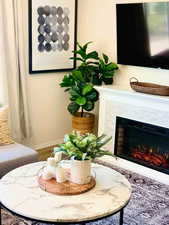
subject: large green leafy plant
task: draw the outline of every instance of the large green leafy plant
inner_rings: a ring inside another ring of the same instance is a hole
[[[101,58],[99,54],[95,51],[88,52],[88,45],[92,42],[89,42],[82,46],[77,42],[77,50],[74,52],[76,56],[71,58],[72,59],[81,62],[77,69],[73,71],[69,74],[64,76],[60,86],[67,89],[64,90],[70,94],[70,103],[68,106],[68,110],[73,116],[79,111],[81,111],[81,117],[85,116],[84,115],[84,111],[91,111],[94,109],[95,103],[99,98],[99,94],[97,90],[92,86],[95,84],[102,84],[102,82],[106,83],[112,83],[112,79],[114,75],[116,70],[118,69],[117,64],[109,62],[109,57],[103,53]]]
[[[74,131],[73,133],[67,134],[65,135],[64,139],[64,143],[59,145],[59,147],[54,148],[54,153],[58,152],[62,152],[72,159],[81,160],[88,160],[93,159],[106,155],[114,156],[111,152],[103,150],[102,147],[110,141],[111,137],[107,138],[104,134],[98,137],[93,134],[89,133],[82,135]]]
[[[88,45],[93,42],[89,42],[82,46],[77,42],[77,49],[78,50],[74,51],[75,55],[75,57],[71,57],[70,59],[75,60],[80,62],[80,65],[78,66],[78,70],[80,70],[86,82],[91,82],[92,84],[92,77],[95,73],[96,67],[96,61],[98,61],[99,57],[97,52],[95,51],[87,52]]]
[[[84,110],[86,111],[90,111],[94,109],[95,103],[99,98],[99,94],[97,90],[95,89],[91,83],[87,83],[80,70],[73,70],[69,75],[65,75],[61,83],[60,82],[60,86],[66,88],[65,91],[69,93],[70,95],[70,101],[71,101],[67,108],[68,108],[68,111],[73,115],[75,115],[80,109],[81,111],[81,117],[85,116],[84,115]]]
[[[102,54],[102,57],[99,57],[99,55],[97,51],[94,51],[88,52],[88,45],[93,42],[89,42],[82,46],[78,43],[77,44],[77,50],[75,51],[74,52],[76,56],[71,58],[72,59],[80,62],[80,66],[79,64],[78,69],[82,74],[86,82],[89,82],[95,85],[101,85],[103,81],[105,84],[109,84],[113,82],[113,77],[115,74],[115,72],[118,68],[117,64],[110,61],[108,56],[104,54]]]
[[[94,77],[97,82],[97,79],[102,81],[106,84],[112,84],[113,82],[113,77],[115,74],[115,72],[118,68],[117,64],[109,61],[109,57],[107,55],[103,54],[102,55],[102,59],[100,56],[99,60],[98,65],[97,63],[98,67],[96,69]]]

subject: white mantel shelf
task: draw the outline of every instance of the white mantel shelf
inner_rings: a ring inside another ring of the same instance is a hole
[[[112,95],[116,95],[126,97],[137,97],[137,99],[144,99],[157,102],[158,100],[158,103],[165,103],[169,104],[169,96],[163,96],[148,94],[140,93],[133,90],[129,87],[127,89],[127,87],[111,85],[104,85],[100,86],[95,86],[95,88],[101,93],[99,94],[106,93]]]

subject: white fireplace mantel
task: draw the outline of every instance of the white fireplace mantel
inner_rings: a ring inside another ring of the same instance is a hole
[[[119,116],[125,118],[142,122],[159,126],[169,128],[169,97],[146,94],[139,93],[134,91],[130,88],[127,89],[122,87],[114,86],[106,86],[96,87],[100,94],[99,115],[99,132],[98,130],[99,135],[104,133],[108,135],[108,136],[112,136],[112,141],[105,147],[114,153],[116,122],[116,117]],[[114,164],[141,174],[157,180],[164,183],[169,184],[169,175],[165,174],[143,166],[137,164],[120,158],[116,160],[109,157],[105,157],[106,161],[110,161]]]
[[[95,88],[100,92],[101,98],[103,94],[110,95],[117,95],[122,97],[133,98],[137,97],[136,98],[141,100],[152,101],[156,103],[164,103],[169,104],[169,96],[163,96],[147,94],[142,93],[138,92],[137,92],[133,90],[129,87],[116,86],[110,85],[104,85],[102,86],[95,86]]]

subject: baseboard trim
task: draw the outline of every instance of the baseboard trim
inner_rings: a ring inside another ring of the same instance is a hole
[[[45,148],[56,145],[63,143],[63,139],[59,139],[49,142],[36,145],[35,144],[32,148],[36,150],[37,151],[42,149]]]

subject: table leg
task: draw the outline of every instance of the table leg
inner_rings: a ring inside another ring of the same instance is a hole
[[[2,215],[1,203],[0,204],[0,225],[2,222],[2,216],[1,213]]]
[[[124,211],[123,210],[125,209],[121,209],[120,214],[120,216],[119,225],[123,225],[123,217]]]

